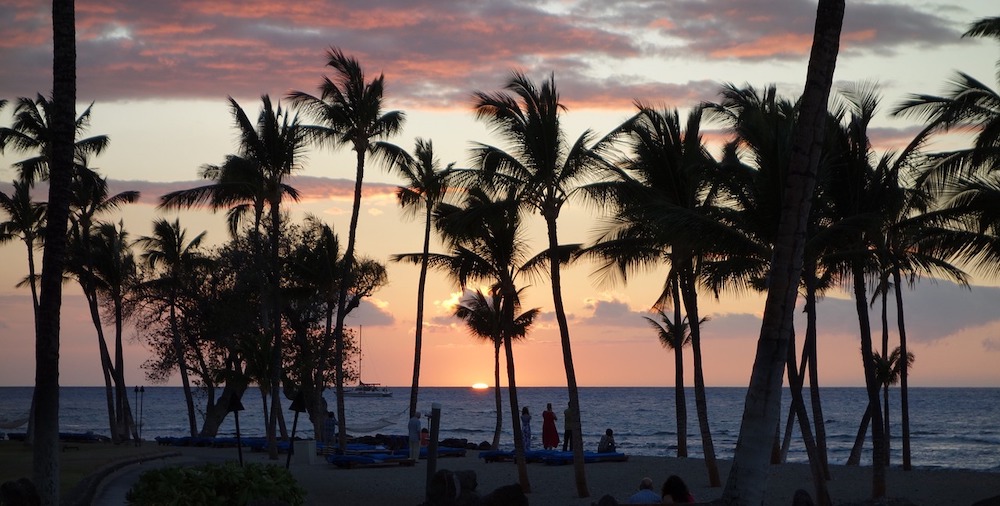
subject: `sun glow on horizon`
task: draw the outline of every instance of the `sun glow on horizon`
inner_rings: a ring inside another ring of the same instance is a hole
[[[478,383],[473,384],[471,388],[475,390],[481,390],[488,389],[489,385],[485,383],[480,382]]]

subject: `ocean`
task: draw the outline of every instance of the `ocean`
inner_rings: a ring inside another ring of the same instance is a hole
[[[914,467],[1000,471],[1000,388],[910,388],[912,454]],[[606,428],[613,428],[619,451],[632,455],[677,456],[673,387],[580,387],[581,414],[585,446],[594,449]],[[495,423],[495,402],[492,388],[481,390],[458,387],[422,387],[417,409],[429,414],[433,402],[441,405],[440,439],[459,438],[475,443],[492,440]],[[845,464],[852,446],[867,402],[864,388],[821,388],[831,464]],[[158,436],[185,436],[187,424],[182,391],[179,387],[146,387],[140,398],[130,389],[130,401],[135,412],[141,403],[142,439],[150,440]],[[348,428],[385,426],[376,430],[354,431],[351,435],[406,434],[409,387],[394,387],[390,398],[345,398]],[[60,403],[60,430],[64,432],[91,432],[108,436],[104,387],[62,387]],[[710,428],[717,457],[724,460],[732,457],[739,431],[746,389],[714,387],[706,390]],[[568,397],[564,387],[520,387],[517,399],[532,413],[533,448],[541,447],[541,412],[550,401],[559,419],[559,431]],[[24,417],[30,404],[31,387],[0,387],[0,420]],[[241,435],[258,437],[264,433],[262,406],[258,390],[249,389],[242,400],[246,409],[240,413]],[[898,388],[891,391],[891,466],[901,464],[901,450]],[[696,458],[703,455],[692,390],[687,390],[689,455]],[[505,387],[503,391],[504,423],[501,446],[512,449],[509,404]],[[808,462],[796,425],[788,460],[792,462]],[[295,436],[312,438],[312,425],[301,416]],[[220,429],[219,436],[235,436],[235,424],[231,415]],[[787,388],[783,397],[783,424],[789,398]],[[870,442],[861,463],[870,464]],[[291,431],[293,413],[286,410],[286,423]],[[332,392],[326,393],[331,406],[335,406]]]

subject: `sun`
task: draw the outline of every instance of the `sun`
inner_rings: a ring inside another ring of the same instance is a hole
[[[476,390],[483,390],[489,388],[488,384],[480,382],[472,385],[471,389],[472,388]]]

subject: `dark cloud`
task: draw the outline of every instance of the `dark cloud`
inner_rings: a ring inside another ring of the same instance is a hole
[[[281,97],[290,90],[314,91],[326,69],[324,51],[334,45],[359,58],[370,77],[384,71],[394,107],[465,108],[472,90],[498,88],[514,67],[539,77],[554,71],[574,94],[567,101],[619,105],[635,98],[673,103],[703,98],[703,93],[689,85],[668,85],[640,77],[606,78],[608,68],[643,57],[724,60],[804,59],[808,51],[815,13],[814,2],[803,0],[632,2],[582,1],[566,3],[505,0],[487,2],[319,1],[291,4],[270,0],[197,2],[109,0],[77,3],[78,95],[82,100],[129,100],[133,99],[253,97],[266,93]],[[957,43],[960,30],[939,13],[919,6],[868,2],[850,5],[844,22],[843,49],[844,53],[891,52],[903,47]],[[8,20],[0,47],[0,96],[29,96],[50,89],[50,12],[35,2],[20,0],[0,5],[0,16]]]
[[[363,299],[358,307],[349,313],[345,320],[345,325],[352,326],[356,325],[373,326],[392,326],[396,324],[394,316],[389,312],[377,306],[370,301]]]

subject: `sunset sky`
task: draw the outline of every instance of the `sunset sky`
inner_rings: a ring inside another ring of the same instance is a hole
[[[470,142],[497,143],[471,113],[471,92],[498,90],[516,68],[537,82],[554,75],[565,105],[564,126],[573,140],[587,128],[605,133],[632,114],[634,100],[682,109],[716,98],[720,83],[750,84],[760,88],[772,83],[789,96],[801,94],[815,15],[814,0],[678,0],[650,2],[576,0],[460,2],[432,1],[177,1],[77,0],[78,111],[94,102],[91,135],[110,135],[111,148],[91,164],[110,179],[113,191],[140,190],[144,198],[121,215],[133,239],[150,233],[155,217],[176,217],[154,209],[159,195],[198,184],[197,169],[235,152],[235,132],[225,98],[231,95],[255,118],[263,93],[282,100],[291,89],[314,93],[326,72],[324,53],[332,45],[359,59],[369,78],[385,73],[387,108],[406,111],[406,129],[392,141],[411,150],[416,137],[431,139],[442,163],[468,164]],[[959,38],[970,22],[995,14],[995,0],[942,1],[848,1],[835,84],[877,80],[885,93],[882,111],[872,130],[878,149],[890,149],[908,141],[919,127],[911,121],[887,117],[886,112],[908,93],[942,93],[947,79],[959,69],[993,85],[1000,49],[994,41]],[[566,270],[564,289],[579,385],[672,385],[673,361],[644,320],[667,272],[662,268],[632,276],[627,286],[603,284],[592,276],[593,265],[579,264]],[[359,253],[388,263],[390,282],[347,319],[352,327],[363,326],[364,379],[394,386],[410,384],[418,268],[387,262],[391,254],[420,251],[423,223],[401,219],[393,193],[398,181],[373,164],[367,172],[358,239]],[[916,359],[910,382],[917,386],[1000,386],[1000,282],[979,278],[971,290],[927,279],[905,294],[908,336]],[[33,0],[0,0],[0,97],[11,101],[0,117],[7,126],[16,97],[48,96],[51,85],[51,5]],[[493,380],[492,346],[473,340],[450,314],[459,290],[437,272],[429,276],[421,384],[431,386],[464,386]],[[704,295],[701,312],[711,318],[702,331],[707,383],[714,386],[743,386],[748,382],[764,299],[746,294],[727,294],[717,302]],[[30,385],[35,377],[30,292],[14,287],[27,271],[23,243],[0,245],[0,386]],[[303,193],[292,218],[315,213],[346,237],[354,172],[353,152],[312,149],[292,184]],[[846,293],[830,293],[819,305],[821,385],[862,386],[857,319]],[[519,385],[558,386],[566,382],[548,285],[530,285],[523,306],[543,309],[541,321],[525,341],[514,347]],[[102,385],[95,334],[78,287],[67,284],[63,302],[61,376],[62,385]],[[561,242],[589,242],[602,216],[596,210],[571,205],[560,220]],[[178,213],[190,235],[206,230],[210,244],[226,241],[224,215],[198,210]],[[126,379],[129,384],[149,384],[139,367],[149,352],[135,341],[128,346]],[[9,164],[29,156],[8,151],[0,159],[0,189],[9,192],[14,173]],[[545,236],[540,217],[532,217],[531,235],[540,249]]]

